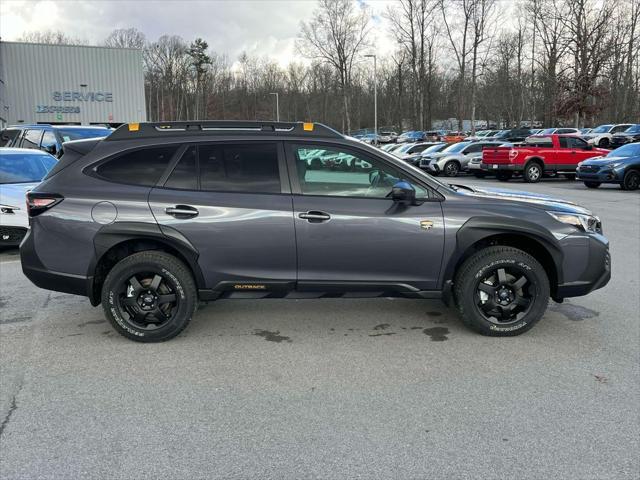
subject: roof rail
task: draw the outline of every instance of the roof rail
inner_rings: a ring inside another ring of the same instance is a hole
[[[174,136],[211,136],[248,135],[307,136],[333,138],[343,138],[342,134],[331,128],[321,124],[296,122],[228,121],[176,121],[174,122],[152,122],[123,124],[119,127],[109,136],[104,140],[111,141],[130,139],[155,138],[164,138]]]

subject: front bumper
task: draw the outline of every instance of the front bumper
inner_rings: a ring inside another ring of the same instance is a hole
[[[609,168],[601,168],[596,171],[586,170],[582,167],[576,168],[576,179],[584,182],[586,181],[604,183],[621,183],[623,178],[623,170],[617,170]]]
[[[571,297],[583,296],[597,289],[604,287],[609,281],[611,277],[611,260],[608,241],[601,235],[589,236],[586,248],[587,259],[585,268],[572,279],[558,285],[553,299],[560,299]],[[565,259],[565,263],[570,263],[574,269],[580,262],[573,258],[569,257]],[[585,259],[583,258],[581,263],[584,264]],[[565,269],[568,270],[568,265],[565,265]]]
[[[19,245],[27,232],[27,228],[15,226],[0,225],[0,247],[14,247]]]
[[[51,271],[44,266],[37,254],[34,243],[34,233],[30,228],[20,245],[20,254],[22,269],[26,277],[39,288],[55,291],[91,297],[93,288],[93,277],[89,277],[61,272]]]

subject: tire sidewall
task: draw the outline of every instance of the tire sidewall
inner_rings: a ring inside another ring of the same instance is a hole
[[[444,165],[443,170],[443,172],[445,176],[449,177],[453,177],[457,176],[460,170],[460,169],[457,162],[455,161],[449,161]],[[448,169],[453,167],[454,172],[450,172]]]
[[[534,161],[529,163],[525,166],[524,173],[524,178],[526,182],[531,183],[536,183],[540,180],[542,176],[543,170],[541,166],[538,162]],[[539,172],[537,178],[532,178],[530,171],[533,167],[537,168]]]
[[[470,326],[482,334],[496,336],[512,336],[526,332],[538,322],[546,310],[550,293],[549,281],[543,267],[531,256],[514,251],[507,253],[496,253],[478,259],[471,257],[460,269],[467,274],[457,279],[456,300],[464,321]],[[518,322],[502,326],[495,324],[484,318],[476,304],[477,285],[490,271],[501,267],[516,268],[524,274],[535,290],[534,302],[527,313]]]
[[[640,173],[634,170],[629,170],[631,171],[626,172],[623,178],[622,186],[624,190],[630,190],[630,191],[638,189],[638,185],[636,183],[636,186],[632,187],[629,184],[631,178],[635,175],[639,177]]]
[[[125,263],[129,256],[113,268],[105,281],[102,292],[102,301],[106,316],[116,330],[125,337],[142,342],[162,341],[176,336],[188,324],[195,309],[196,301],[193,294],[194,288],[192,279],[181,269],[168,267],[156,261],[151,260],[131,261]],[[151,330],[139,329],[127,322],[122,315],[122,310],[118,303],[118,299],[121,292],[121,284],[125,282],[135,274],[141,272],[148,272],[160,274],[170,285],[178,298],[177,310],[173,314],[171,320],[157,329]]]

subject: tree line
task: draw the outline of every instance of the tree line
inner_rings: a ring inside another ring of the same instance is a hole
[[[376,30],[373,13],[365,2],[353,0],[318,0],[312,15],[301,23],[297,45],[305,61],[293,61],[284,68],[268,58],[242,54],[236,59],[212,50],[201,37],[190,41],[174,35],[164,35],[152,42],[134,28],[114,30],[104,41],[105,46],[143,49],[147,118],[152,121],[216,119],[244,119],[271,120],[276,118],[274,92],[279,94],[280,118],[284,121],[304,120],[325,123],[345,132],[373,126],[373,62],[369,55],[376,55],[378,94],[378,124],[396,128],[428,130],[449,120],[448,128],[462,129],[484,124],[506,127],[525,125],[593,126],[605,122],[640,122],[640,0],[518,0],[509,6],[497,0],[399,0],[383,13],[395,46],[389,54],[378,54],[374,38]],[[58,32],[27,34],[22,40],[49,43],[83,43]]]

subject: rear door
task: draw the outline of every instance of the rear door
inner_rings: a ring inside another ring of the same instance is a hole
[[[421,185],[390,163],[354,147],[338,146],[319,143],[287,143],[287,155],[292,182],[298,257],[298,288],[320,291],[337,288],[342,291],[367,290],[372,292],[430,290],[436,288],[440,271],[444,237],[444,226],[441,206],[427,186]],[[324,167],[317,169],[309,168],[307,151],[320,150],[353,157],[341,168]],[[401,206],[388,198],[392,185],[401,180],[408,180],[415,186],[417,197],[421,199],[418,205]]]
[[[291,197],[281,142],[260,141],[236,143],[230,142],[202,143],[185,145],[158,187],[152,188],[148,202],[156,219],[164,231],[175,230],[185,237],[199,252],[199,263],[208,288],[224,290],[270,290],[295,281],[296,267],[296,250]]]

